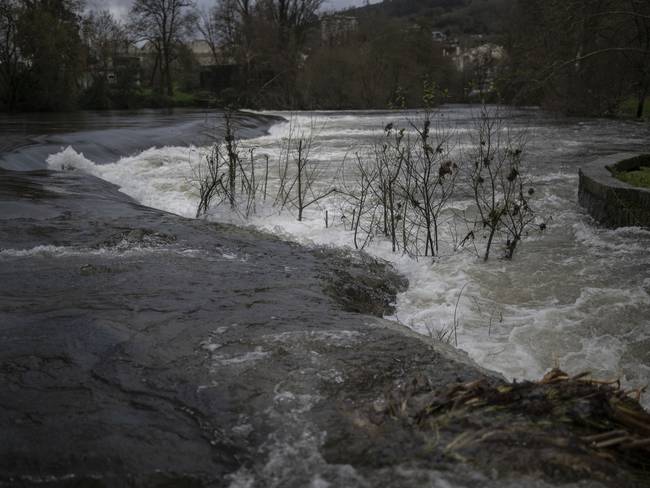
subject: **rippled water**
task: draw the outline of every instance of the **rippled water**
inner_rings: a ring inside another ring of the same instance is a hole
[[[385,243],[374,241],[368,251],[393,262],[410,280],[410,289],[398,297],[396,319],[424,335],[451,328],[456,312],[458,345],[481,364],[513,378],[535,378],[556,364],[573,374],[588,370],[601,377],[621,377],[628,386],[641,386],[650,382],[650,231],[636,228],[604,229],[595,224],[577,203],[578,167],[599,155],[625,151],[650,151],[650,126],[631,122],[557,118],[537,110],[517,110],[506,116],[510,127],[528,132],[527,159],[536,189],[534,204],[539,214],[549,221],[545,233],[534,233],[525,240],[512,263],[496,258],[485,264],[470,252],[453,252],[453,226],[446,226],[440,258],[435,263],[392,254]],[[111,164],[97,165],[72,148],[50,157],[49,164],[53,169],[83,170],[119,185],[124,192],[146,205],[192,217],[197,206],[197,195],[191,184],[192,169],[205,149],[182,147],[154,148]],[[291,131],[313,131],[314,143],[310,156],[323,169],[319,179],[324,186],[334,183],[343,162],[366,149],[381,136],[387,123],[405,124],[407,119],[418,119],[417,112],[320,112],[292,114],[278,113],[293,122],[277,123],[268,135],[244,142],[242,148],[254,147],[258,156],[278,157],[282,141]],[[340,203],[334,196],[308,211],[305,223],[263,205],[248,223],[300,242],[350,247],[352,239],[341,218]],[[454,130],[457,151],[466,146],[477,110],[471,107],[447,107],[437,115],[442,124]],[[210,219],[241,222],[240,216],[232,215],[223,206],[212,213]],[[324,212],[328,209],[330,226],[325,229]],[[462,207],[463,200],[452,203]]]

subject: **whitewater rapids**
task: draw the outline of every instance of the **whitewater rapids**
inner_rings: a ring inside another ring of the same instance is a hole
[[[544,233],[533,232],[523,241],[513,262],[498,260],[498,251],[490,262],[484,263],[470,252],[454,252],[453,243],[460,231],[449,224],[444,227],[441,252],[438,260],[416,259],[390,252],[388,243],[375,240],[367,250],[374,255],[390,261],[410,281],[409,289],[397,297],[397,311],[393,318],[422,334],[435,336],[457,323],[457,344],[480,364],[513,379],[535,379],[556,364],[571,374],[589,371],[601,378],[620,377],[626,386],[639,387],[650,382],[650,231],[638,228],[606,229],[598,226],[577,203],[578,167],[600,155],[624,151],[650,151],[650,129],[647,125],[617,121],[556,118],[538,110],[520,110],[509,113],[508,122],[513,128],[528,131],[527,160],[536,191],[534,201],[537,212],[548,222]],[[199,196],[192,184],[192,168],[207,149],[199,147],[155,147],[109,164],[98,164],[71,146],[48,158],[49,169],[87,172],[119,186],[121,191],[145,205],[187,217],[194,217]],[[257,155],[277,158],[283,141],[294,130],[313,130],[314,143],[309,157],[322,168],[320,182],[329,186],[340,173],[342,163],[380,138],[387,123],[405,124],[407,120],[418,120],[417,112],[322,112],[293,114],[273,113],[289,120],[275,124],[267,135],[241,142],[242,152],[254,147]],[[222,206],[209,213],[210,220],[250,225],[306,245],[352,247],[352,238],[336,195],[308,209],[306,221],[298,223],[294,214],[259,205],[258,214],[245,222]],[[470,107],[446,107],[437,115],[458,137],[457,150],[467,144],[476,110]],[[642,398],[646,409],[650,404],[650,394]],[[468,203],[460,200],[451,203],[460,207]],[[326,210],[330,226],[325,227]]]

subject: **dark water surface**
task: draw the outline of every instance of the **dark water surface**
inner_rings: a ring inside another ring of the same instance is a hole
[[[169,110],[152,110],[60,113],[50,114],[0,114],[0,167],[17,170],[41,169],[46,167],[45,160],[49,155],[60,151],[68,146],[73,146],[92,160],[100,164],[117,161],[120,157],[135,154],[151,147],[200,145],[208,143],[215,134],[217,127],[221,127],[223,113],[212,111],[173,109]],[[249,137],[258,133],[278,118],[262,117],[251,114],[235,114],[234,120],[242,137]]]

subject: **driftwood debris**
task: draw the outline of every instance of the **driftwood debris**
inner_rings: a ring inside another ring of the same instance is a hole
[[[424,376],[419,376],[387,393],[382,423],[389,419],[407,423],[421,435],[428,436],[448,458],[471,462],[491,469],[496,462],[500,470],[537,473],[553,480],[560,477],[580,479],[584,477],[605,480],[615,479],[617,470],[622,469],[631,474],[634,481],[644,483],[650,480],[650,414],[640,406],[639,399],[645,388],[626,390],[622,388],[619,380],[596,380],[588,372],[572,376],[555,367],[539,381],[503,383],[483,379],[441,387],[429,384]],[[502,463],[504,459],[512,460],[511,465]]]

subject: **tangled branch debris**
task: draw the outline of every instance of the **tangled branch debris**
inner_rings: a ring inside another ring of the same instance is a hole
[[[490,468],[496,464],[505,470],[543,474],[546,478],[557,479],[560,472],[565,477],[580,479],[585,477],[612,480],[622,465],[641,484],[650,481],[650,414],[639,405],[639,398],[646,388],[624,390],[618,379],[605,381],[594,379],[589,372],[572,376],[555,367],[539,381],[504,383],[484,379],[437,388],[428,383],[424,376],[420,376],[387,393],[380,423],[390,419],[405,422],[430,439],[447,458],[473,462]]]

